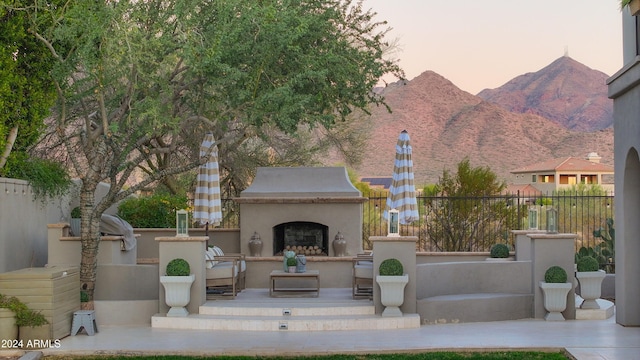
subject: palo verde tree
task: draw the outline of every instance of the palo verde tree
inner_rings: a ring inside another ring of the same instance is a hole
[[[503,199],[496,199],[494,195],[499,195],[506,187],[505,182],[499,180],[496,174],[487,167],[471,167],[469,159],[465,159],[458,163],[456,174],[445,169],[433,191],[437,196],[426,197],[426,227],[425,232],[438,251],[469,251],[488,250],[491,245],[497,242],[505,242],[504,236],[514,218],[516,209]]]
[[[82,253],[80,275],[82,285],[92,300],[95,287],[100,216],[108,207],[129,195],[169,176],[193,169],[207,159],[198,155],[197,148],[206,132],[213,132],[223,152],[249,147],[275,130],[288,134],[296,134],[300,128],[320,126],[331,128],[336,122],[344,121],[354,109],[365,109],[371,104],[384,104],[383,99],[371,91],[381,76],[389,73],[402,76],[396,62],[383,59],[385,24],[371,21],[374,13],[363,10],[361,2],[346,0],[271,0],[257,1],[235,0],[210,1],[194,0],[130,0],[110,1],[76,0],[57,7],[47,0],[37,0],[22,10],[29,14],[31,34],[48,48],[54,60],[51,74],[57,89],[57,100],[50,129],[42,144],[48,155],[65,156],[81,182],[80,195]],[[108,182],[111,188],[103,199],[95,199],[95,190],[100,182]]]

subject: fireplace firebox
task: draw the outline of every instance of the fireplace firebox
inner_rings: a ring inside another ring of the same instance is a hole
[[[312,222],[289,222],[277,225],[273,229],[273,252],[274,256],[278,256],[283,255],[283,251],[293,251],[298,254],[319,256],[328,255],[328,226]]]

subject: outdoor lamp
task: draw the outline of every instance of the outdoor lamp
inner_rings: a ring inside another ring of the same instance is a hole
[[[388,226],[388,235],[386,236],[399,236],[399,211],[396,209],[391,209],[388,213],[389,217]]]
[[[548,233],[556,233],[558,232],[557,223],[557,211],[554,207],[550,207],[546,210],[546,214],[547,220],[546,229]]]
[[[538,209],[534,207],[529,209],[528,216],[529,224],[528,228],[531,230],[537,230],[538,228]]]
[[[176,212],[176,236],[179,237],[188,237],[188,213],[186,210],[182,209],[177,211]]]

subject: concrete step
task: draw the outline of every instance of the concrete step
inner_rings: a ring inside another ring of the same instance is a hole
[[[157,314],[152,317],[152,328],[178,329],[218,330],[231,331],[331,331],[354,330],[382,330],[420,328],[420,319],[418,314],[405,314],[401,317],[383,317],[376,315],[298,316],[244,316],[240,317],[234,316],[192,314],[185,317],[168,317],[164,314]]]
[[[375,315],[375,307],[370,301],[362,304],[346,303],[342,304],[336,303],[300,304],[291,303],[275,304],[253,303],[245,303],[234,306],[227,304],[222,304],[209,302],[200,307],[199,314],[204,315],[224,316],[247,317],[264,317],[287,316],[297,317],[298,316],[315,316],[319,317],[323,316],[368,315]]]

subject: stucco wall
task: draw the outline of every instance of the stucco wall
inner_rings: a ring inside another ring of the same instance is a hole
[[[48,204],[43,204],[38,200],[34,200],[31,187],[26,181],[14,179],[0,178],[0,273],[16,270],[28,267],[36,267],[43,266],[47,261],[47,224],[58,222],[69,214],[68,198],[51,200]]]

